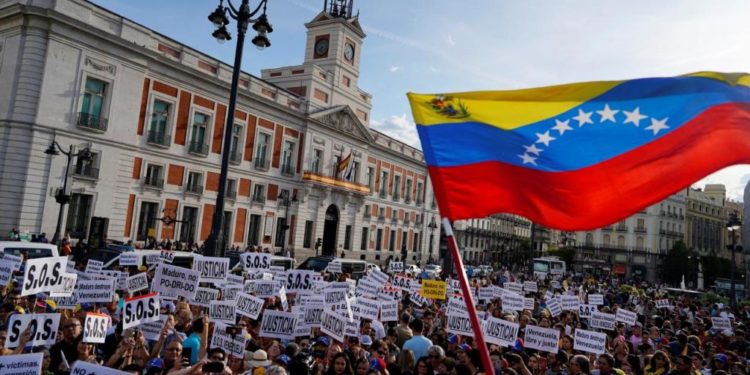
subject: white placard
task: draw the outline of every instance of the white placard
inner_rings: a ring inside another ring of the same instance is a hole
[[[398,313],[398,307],[399,301],[384,301],[380,303],[380,321],[383,322],[398,321],[399,318]]]
[[[538,291],[538,286],[536,282],[534,281],[525,281],[523,285],[524,292],[530,293],[528,292],[530,292],[534,293]]]
[[[563,310],[572,311],[578,311],[579,309],[580,300],[575,296],[565,295],[560,296],[562,307]]]
[[[14,272],[20,271],[20,268],[23,262],[21,256],[15,255],[9,254],[11,253],[6,253],[0,252],[0,259],[2,259],[10,262],[13,264],[13,268]],[[73,270],[72,269],[67,272],[73,272]],[[70,266],[69,264],[68,262],[68,266]]]
[[[249,292],[254,294],[258,297],[265,298],[270,298],[275,296],[278,292],[280,287],[279,282],[275,281],[256,280],[254,281],[248,281],[245,287],[245,293]],[[248,288],[248,285],[252,285],[252,288],[251,292]]]
[[[210,302],[213,301],[218,300],[219,290],[210,288],[203,287],[199,287],[193,300],[191,300],[191,304],[194,305],[208,308],[210,306]]]
[[[159,293],[154,292],[141,296],[126,298],[123,311],[123,329],[126,329],[137,326],[140,324],[157,321],[160,319],[160,298]]]
[[[200,273],[197,271],[189,270],[185,268],[164,264],[157,265],[154,277],[152,281],[151,290],[155,292],[159,292],[166,297],[176,297],[181,296],[190,300],[194,298],[200,281]]]
[[[26,345],[29,346],[51,346],[55,344],[60,322],[61,315],[57,313],[51,314],[15,314],[10,317],[8,325],[6,344],[5,347],[13,349],[18,346],[22,334],[28,327],[29,333],[29,340]]]
[[[455,334],[460,335],[473,336],[473,332],[471,322],[469,316],[452,315],[448,314],[447,317],[447,331]]]
[[[83,361],[78,360],[73,363],[73,367],[70,372],[70,375],[90,375],[94,374],[101,375],[130,375],[131,373],[121,371],[108,367],[101,366],[91,363]]]
[[[712,328],[716,330],[726,330],[733,331],[730,318],[722,317],[713,317],[711,318],[712,322]]]
[[[362,297],[356,299],[356,304],[359,310],[359,314],[361,318],[372,320],[378,320],[378,318],[380,307],[380,302]]]
[[[328,335],[335,340],[339,342],[344,342],[346,323],[347,319],[343,316],[335,312],[328,310],[324,310],[322,315],[321,324],[320,328],[322,332]]]
[[[347,290],[337,289],[327,289],[324,294],[324,300],[326,304],[333,304],[341,302],[346,300],[347,296]]]
[[[637,317],[637,313],[627,310],[623,308],[618,308],[616,313],[615,320],[619,322],[622,322],[631,326],[636,324]]]
[[[324,308],[322,305],[306,305],[304,311],[303,319],[305,326],[312,327],[320,327],[321,322],[322,320],[322,316]]]
[[[524,285],[520,283],[511,282],[507,282],[503,284],[503,288],[514,293],[521,295],[523,294],[523,289]]]
[[[97,273],[98,275],[102,275],[107,277],[114,278],[116,283],[116,290],[127,290],[127,280],[128,274],[125,272],[109,270],[102,270]]]
[[[227,282],[231,284],[235,284],[242,285],[244,284],[244,280],[243,276],[239,275],[229,274],[227,276]]]
[[[342,273],[342,264],[339,262],[329,262],[325,270],[330,273],[333,273],[338,274]]]
[[[138,254],[134,252],[124,252],[120,254],[119,259],[118,261],[120,266],[140,266]]]
[[[580,350],[589,353],[600,354],[605,352],[606,340],[606,334],[604,333],[597,332],[580,329],[576,329],[574,335],[574,350]]]
[[[8,355],[0,356],[0,369],[3,373],[20,375],[25,374],[42,374],[43,354],[42,352],[28,354]],[[82,375],[88,375],[87,373]]]
[[[556,317],[560,315],[562,312],[562,305],[559,298],[551,298],[546,301],[546,305],[548,310],[549,310],[552,317]]]
[[[560,331],[556,329],[542,328],[542,327],[527,325],[525,329],[524,343],[526,348],[534,349],[555,354],[558,352],[558,347]]]
[[[160,254],[149,254],[144,257],[147,265],[156,265],[162,263],[163,259],[162,261]]]
[[[222,300],[227,301],[236,301],[238,294],[239,293],[243,291],[243,286],[239,285],[226,285],[222,290]]]
[[[86,272],[89,273],[97,273],[103,270],[103,262],[97,260],[89,259],[87,263]]]
[[[314,271],[302,270],[291,270],[287,272],[285,287],[288,293],[309,294],[313,292],[313,282],[314,276],[318,274]]]
[[[14,261],[6,259],[0,259],[0,286],[7,286],[12,277],[12,275],[15,270],[14,268],[16,263]]]
[[[154,341],[158,341],[162,330],[165,326],[168,315],[161,315],[159,320],[153,322],[140,324],[138,328],[143,334],[146,340]]]
[[[524,310],[533,310],[534,308],[534,302],[535,302],[534,298],[524,298]]]
[[[244,270],[259,269],[269,269],[271,265],[271,254],[263,253],[241,253],[241,259],[243,266]]]
[[[502,305],[502,309],[505,311],[522,311],[524,308],[524,298],[522,295],[512,292],[506,288],[503,293],[502,300],[501,299]]]
[[[111,278],[105,279],[78,280],[76,286],[76,292],[78,303],[108,303],[113,301],[115,296],[115,279]]]
[[[71,296],[67,297],[50,297],[55,302],[57,310],[62,310],[66,309],[70,310],[76,308],[78,304],[75,292]]]
[[[167,263],[172,264],[174,260],[175,255],[175,251],[165,250],[161,250],[160,253],[160,259]]]
[[[504,320],[490,317],[483,323],[483,332],[486,341],[503,347],[514,346],[518,334],[519,324]]]
[[[671,304],[669,300],[667,299],[657,299],[659,300],[655,300],[655,304],[656,308],[660,309],[663,308],[670,308],[671,306]]]
[[[369,276],[376,281],[381,285],[385,284],[385,282],[390,278],[387,274],[377,270],[378,269],[374,269],[370,271]]]
[[[493,299],[494,297],[494,287],[492,286],[486,286],[488,287],[483,287],[479,288],[479,291],[478,296],[480,300],[489,301]]]
[[[132,276],[128,277],[126,281],[127,291],[131,294],[143,290],[147,290],[149,287],[147,276],[147,273],[143,272],[144,273],[139,273]]]
[[[50,257],[31,259],[27,260],[24,272],[24,277],[22,285],[21,296],[26,296],[43,292],[50,292],[58,288],[63,281],[63,275],[67,267],[68,258],[64,256],[60,257]]]
[[[212,321],[221,321],[226,323],[230,325],[234,325],[236,318],[236,306],[234,301],[211,301],[209,307],[209,316]]]
[[[404,263],[399,261],[397,262],[392,260],[389,264],[388,269],[389,273],[397,273],[404,272]]]
[[[233,337],[227,333],[225,329],[215,329],[214,333],[211,337],[211,344],[210,348],[221,348],[228,354],[238,358],[243,358],[246,340],[244,335],[237,334]]]
[[[584,318],[589,318],[592,316],[592,312],[598,310],[597,306],[596,305],[584,304],[579,304],[578,313],[579,311],[579,317]]]
[[[407,277],[399,275],[395,275],[392,281],[392,285],[399,288],[409,290],[412,288],[412,284],[415,284],[414,279]]]
[[[597,328],[607,330],[615,330],[615,325],[616,319],[615,314],[604,313],[594,310],[591,314],[589,322],[589,326],[592,328]]]
[[[409,297],[410,301],[418,305],[419,306],[424,306],[429,304],[430,300],[421,295],[421,293],[414,293],[409,295]]]
[[[256,321],[261,312],[264,304],[264,300],[248,294],[244,293],[239,293],[236,303],[236,313],[240,315],[248,317]]]
[[[193,271],[200,271],[201,282],[205,282],[226,281],[229,270],[229,258],[199,256],[194,258],[193,263]]]
[[[298,317],[295,313],[267,310],[263,314],[259,335],[261,337],[276,338],[284,340],[293,340]]]
[[[604,303],[604,299],[603,295],[599,294],[591,294],[589,295],[588,296],[588,303],[591,305],[603,305]]]
[[[62,283],[53,289],[50,293],[50,297],[69,297],[73,295],[77,284],[77,280],[78,276],[76,273],[66,273],[62,275],[63,279]]]
[[[83,329],[83,337],[82,341],[85,343],[104,343],[107,335],[107,331],[111,324],[111,320],[110,315],[94,313],[87,313]]]

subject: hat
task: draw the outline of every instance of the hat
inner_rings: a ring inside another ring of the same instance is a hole
[[[276,361],[278,361],[282,363],[286,366],[288,366],[291,360],[291,359],[288,355],[284,354],[282,354],[276,358]]]
[[[728,358],[725,354],[721,353],[720,354],[716,354],[714,357],[714,360],[716,360],[724,364],[726,364],[728,360]]]
[[[447,340],[449,344],[456,344],[458,341],[458,336],[454,334],[449,334]]]
[[[458,348],[460,350],[467,351],[471,349],[471,346],[467,344],[463,343],[465,344],[461,344]]]
[[[174,303],[170,301],[166,300],[162,300],[161,305],[160,307],[168,310],[170,314],[174,314],[176,311],[176,307]]]
[[[373,342],[370,336],[368,335],[362,335],[360,339],[360,341],[361,345],[365,346],[369,346],[372,345]]]
[[[272,363],[268,359],[267,352],[261,349],[259,349],[253,353],[252,358],[249,364],[252,368],[269,366]]]
[[[322,336],[317,339],[313,345],[314,346],[319,345],[323,345],[327,347],[330,345],[330,340],[328,337],[324,336]]]
[[[146,367],[149,368],[157,368],[162,369],[163,367],[163,363],[162,359],[158,358],[154,358],[149,361]]]
[[[372,358],[370,361],[370,369],[373,370],[379,370],[377,371],[386,370],[387,368],[384,360],[379,358]]]

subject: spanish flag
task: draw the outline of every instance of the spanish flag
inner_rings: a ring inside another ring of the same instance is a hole
[[[524,216],[539,224],[564,230],[587,230],[609,225],[663,199],[718,169],[735,164],[750,163],[750,74],[701,72],[677,77],[579,83],[511,91],[493,91],[440,94],[408,94],[441,215],[451,220],[484,217],[496,213],[512,213]]]

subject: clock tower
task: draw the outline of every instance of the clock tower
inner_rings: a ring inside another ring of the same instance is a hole
[[[363,41],[365,34],[359,22],[359,14],[354,14],[354,0],[325,0],[322,11],[306,24],[307,34],[304,62],[299,66],[262,70],[262,78],[269,81],[308,99],[312,104],[322,107],[331,107],[341,105],[348,105],[364,125],[368,126],[372,95],[358,88],[359,68]]]

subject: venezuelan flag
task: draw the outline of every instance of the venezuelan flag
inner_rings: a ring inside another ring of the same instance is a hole
[[[431,95],[408,93],[409,99],[441,214],[451,220],[484,217],[496,213],[516,213],[545,226],[566,230],[588,230],[611,224],[661,200],[720,168],[739,163],[750,163],[750,74],[701,72],[679,77],[581,83],[511,91],[490,91]]]

